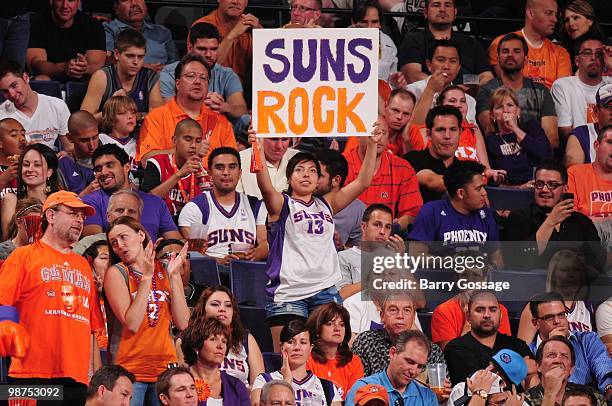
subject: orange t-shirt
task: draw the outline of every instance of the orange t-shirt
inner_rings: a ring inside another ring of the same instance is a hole
[[[455,297],[437,306],[433,312],[431,322],[431,338],[433,343],[438,343],[442,341],[449,341],[461,336],[462,331],[465,324],[465,315],[457,298]],[[511,336],[510,325],[507,308],[502,304],[500,304],[501,316],[499,328],[499,332]]]
[[[249,78],[252,67],[253,43],[252,30],[247,30],[236,39],[233,42],[227,55],[227,59],[222,65],[229,67],[238,75],[243,85]],[[195,21],[192,26],[198,23],[205,22],[214,25],[219,31],[222,41],[229,33],[234,28],[221,24],[218,9],[205,16]]]
[[[142,156],[151,151],[171,149],[174,148],[172,140],[176,125],[182,120],[189,117],[180,107],[174,97],[170,102],[154,109],[146,115],[141,128],[137,146],[137,155],[136,159],[140,160]],[[203,159],[203,164],[207,169],[207,157],[209,153],[217,147],[226,146],[237,148],[237,146],[231,123],[222,115],[209,109],[203,103],[200,115],[195,119],[202,127],[204,136],[210,131],[212,131],[209,136],[210,146],[207,154]]]
[[[572,75],[572,69],[569,54],[566,49],[559,45],[554,43],[548,39],[544,39],[543,44],[538,48],[534,48],[528,42],[528,54],[526,58],[523,70],[523,74],[536,82],[545,85],[549,90],[554,81],[559,78]],[[498,65],[498,58],[497,47],[503,35],[496,37],[489,47],[488,51],[490,66]],[[514,33],[523,37],[522,29]]]
[[[458,147],[455,153],[455,157],[460,160],[469,160],[478,161],[477,150],[477,138],[475,132],[473,131],[474,125],[464,121],[462,124]],[[422,150],[428,147],[430,142],[424,143],[423,135],[426,128],[425,124],[415,125],[410,127],[409,136],[410,142],[414,150]]]
[[[338,388],[341,392],[342,399],[345,400],[349,390],[357,380],[364,377],[364,371],[362,361],[357,355],[353,354],[351,361],[342,367],[338,367],[336,360],[327,360],[325,364],[322,364],[316,361],[312,356],[309,357],[306,365],[306,369],[311,371],[318,377],[332,381]]]
[[[92,270],[86,259],[74,253],[61,253],[43,242],[39,241],[31,245],[18,248],[7,258],[0,270],[0,301],[2,305],[15,306],[19,314],[20,322],[30,335],[31,345],[24,358],[12,358],[9,375],[15,378],[56,378],[67,377],[84,384],[89,382],[88,374],[90,362],[92,332],[104,326]]]
[[[573,165],[568,170],[568,188],[570,192],[574,194],[574,206],[576,210],[587,216],[594,217],[599,217],[603,220],[612,216],[612,183],[601,178],[595,173],[592,162],[587,164]]]
[[[132,333],[121,325],[112,312],[111,304],[107,304],[109,325],[109,350],[111,355],[112,363],[120,365],[135,375],[137,382],[156,382],[159,375],[167,368],[169,364],[177,362],[176,350],[170,334],[171,322],[170,283],[166,272],[160,263],[156,261],[154,277],[157,285],[155,293],[157,304],[151,297],[152,289],[149,298],[149,303],[146,314],[137,332]],[[132,275],[128,272],[129,289],[131,300],[135,298],[139,285]],[[157,324],[152,328],[149,323],[149,318],[158,317]],[[120,263],[124,266],[127,273],[127,265]]]

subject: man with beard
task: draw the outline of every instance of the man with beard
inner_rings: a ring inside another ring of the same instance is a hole
[[[566,393],[584,388],[583,385],[573,383],[569,381],[572,371],[575,369],[576,355],[571,343],[566,337],[557,335],[542,341],[537,350],[536,355],[536,360],[541,382],[540,384],[531,388],[526,391],[525,402],[531,406],[553,406],[562,404]],[[606,404],[599,393],[593,393],[597,399],[597,405],[602,406]]]
[[[595,118],[593,109],[596,101],[596,93],[601,86],[608,83],[612,83],[612,77],[602,78],[602,73],[605,66],[604,58],[609,58],[604,50],[604,44],[601,38],[593,34],[585,34],[578,38],[574,43],[575,62],[578,70],[575,76],[564,77],[556,80],[553,84],[551,91],[555,104],[558,120],[559,134],[565,140],[573,129],[579,126],[594,122]]]
[[[5,261],[0,272],[0,357],[12,356],[8,380],[10,385],[63,385],[63,401],[67,404],[81,404],[85,402],[89,370],[92,360],[95,369],[101,366],[100,355],[92,332],[104,326],[92,270],[86,259],[72,252],[71,247],[80,237],[85,218],[95,213],[94,208],[82,202],[74,192],[60,191],[50,195],[44,203],[42,225],[43,237],[33,244],[16,249]],[[50,353],[50,341],[53,345]]]
[[[396,337],[388,353],[389,361],[387,367],[357,381],[352,387],[346,398],[345,406],[355,406],[355,396],[359,388],[369,384],[377,384],[383,386],[389,395],[390,405],[413,405],[438,406],[438,400],[431,390],[417,381],[418,376],[426,366],[431,348],[429,340],[419,331],[412,330],[403,332]]]
[[[148,214],[142,218],[142,224],[153,240],[160,237],[169,238],[181,238],[164,201],[157,196],[134,189],[129,181],[128,176],[130,169],[129,157],[125,151],[115,144],[106,144],[99,147],[93,153],[92,160],[94,167],[94,175],[101,188],[83,196],[83,200],[96,209],[96,214],[86,219],[83,234],[88,235],[100,233],[107,229],[110,224],[106,215],[110,197],[115,192],[121,190],[132,190],[139,195],[144,204],[142,213]]]
[[[598,88],[595,98],[595,106],[593,110],[596,120],[592,123],[590,123],[574,128],[567,141],[564,164],[568,168],[571,166],[580,164],[591,163],[595,160],[596,152],[594,148],[594,144],[602,128],[612,125],[612,84],[608,84]]]
[[[146,54],[144,56],[144,66],[158,72],[166,65],[180,59],[173,40],[171,31],[163,25],[146,21],[147,13],[147,6],[144,0],[113,0],[113,5],[116,17],[113,21],[103,23],[105,34],[107,55],[113,57],[112,53],[115,48],[115,44],[118,34],[125,29],[130,28],[139,32],[143,35],[146,40],[147,46]]]
[[[567,380],[573,383],[593,386],[606,396],[607,400],[612,397],[612,360],[608,355],[604,344],[595,332],[570,331],[567,316],[567,310],[561,296],[556,293],[546,293],[533,297],[529,303],[529,307],[533,317],[532,322],[537,329],[537,336],[535,341],[528,346],[536,355],[536,359],[541,360],[538,356],[543,346],[543,342],[551,337],[560,336],[568,340],[573,353],[571,370],[567,368],[568,375]]]
[[[138,141],[137,158],[146,168],[146,161],[159,150],[169,150],[173,148],[172,139],[176,125],[185,118],[191,118],[198,122],[202,128],[204,154],[203,152],[202,164],[206,167],[207,163],[206,156],[212,150],[218,147],[224,146],[236,148],[236,142],[231,124],[224,116],[207,107],[205,101],[207,96],[210,74],[209,69],[201,57],[191,54],[187,54],[176,67],[175,76],[176,96],[168,103],[152,110],[146,117],[143,123]]]
[[[229,265],[230,260],[244,259],[254,261],[259,261],[266,258],[268,253],[268,247],[265,222],[265,207],[258,200],[243,193],[236,193],[236,186],[241,175],[240,157],[236,149],[226,147],[221,147],[212,151],[208,159],[209,169],[213,186],[211,190],[206,190],[185,205],[179,217],[179,225],[185,238],[190,238],[190,231],[194,224],[204,225],[207,230],[205,238],[207,242],[205,254],[216,259],[220,265]]]
[[[471,329],[468,333],[449,342],[445,347],[444,354],[448,367],[449,376],[453,385],[463,382],[475,372],[487,367],[492,356],[502,349],[510,349],[521,355],[528,364],[528,382],[531,374],[535,374],[535,364],[532,359],[532,353],[524,341],[498,332],[501,313],[498,301],[494,293],[486,291],[479,291],[471,296],[468,303],[467,314]]]
[[[500,76],[493,79],[480,88],[477,94],[477,118],[486,135],[494,132],[490,118],[490,97],[495,90],[501,87],[505,87],[514,90],[517,96],[521,110],[520,122],[524,123],[531,121],[538,121],[551,141],[558,138],[557,119],[554,102],[550,92],[543,84],[537,83],[523,73],[524,66],[528,57],[529,47],[524,37],[515,33],[509,33],[502,37],[497,47]]]
[[[459,142],[461,123],[461,114],[456,108],[447,106],[436,106],[429,111],[426,119],[427,135],[429,142],[427,149],[407,153],[404,157],[414,168],[419,182],[419,187],[424,203],[441,199],[446,190],[443,177],[447,167],[456,161],[455,155]]]
[[[554,33],[557,21],[558,5],[556,0],[527,0],[525,7],[525,26],[515,33],[525,38],[528,45],[528,51],[529,57],[523,69],[524,75],[549,88],[555,80],[572,74],[572,69],[568,52],[560,45],[552,42],[548,37]],[[497,76],[501,76],[501,70],[498,57],[498,44],[503,36],[498,36],[491,44],[488,51],[490,64]]]
[[[520,261],[524,264],[526,259],[531,266],[546,268],[552,255],[561,249],[569,249],[576,250],[582,253],[588,263],[598,269],[602,269],[605,264],[606,255],[601,246],[600,239],[593,223],[587,216],[574,210],[574,198],[563,198],[563,194],[567,187],[567,171],[561,164],[554,161],[547,161],[538,165],[535,170],[534,182],[534,202],[529,207],[512,211],[509,216],[504,232],[505,240],[510,241],[521,242],[521,255],[509,255],[508,259],[520,257]],[[530,263],[533,259],[537,263]]]

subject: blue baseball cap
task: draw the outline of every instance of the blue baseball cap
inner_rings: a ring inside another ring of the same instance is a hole
[[[517,387],[517,391],[522,391],[521,382],[525,379],[528,370],[527,365],[522,356],[514,351],[507,349],[502,349],[492,357],[492,362],[496,369],[497,373],[501,375],[508,383],[512,383]]]

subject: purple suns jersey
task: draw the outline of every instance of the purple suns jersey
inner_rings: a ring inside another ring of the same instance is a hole
[[[420,210],[409,236],[410,240],[437,243],[434,254],[445,255],[451,255],[462,250],[470,249],[479,250],[487,244],[486,251],[490,252],[498,248],[499,234],[498,228],[491,210],[485,207],[467,215],[460,213],[454,209],[450,201],[445,199],[427,202]]]
[[[334,224],[331,210],[325,201],[315,197],[308,203],[294,199],[283,193],[284,201],[279,220],[270,224],[269,239],[270,248],[267,264],[267,273],[270,280],[266,290],[275,303],[281,303],[301,300],[312,296],[323,290],[336,284],[341,278],[337,254],[333,240],[334,232]]]

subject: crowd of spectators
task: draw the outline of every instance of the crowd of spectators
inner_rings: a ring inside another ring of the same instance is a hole
[[[457,0],[379,1],[292,0],[286,28],[329,29],[346,24],[322,8],[352,8],[350,27],[374,28],[380,33],[378,71],[378,118],[369,137],[260,138],[250,125],[254,29],[266,29],[246,0],[220,0],[211,12],[192,22],[183,56],[170,28],[152,22],[145,0],[112,0],[113,19],[83,12],[81,0],[49,0],[48,5],[4,0],[0,15],[0,346],[10,387],[61,385],[63,399],[40,404],[93,405],[306,405],[593,406],[612,401],[612,297],[609,289],[612,253],[612,48],[589,1],[526,0],[523,27],[486,42],[457,27]],[[266,301],[259,320],[244,319],[232,284],[235,260],[265,271],[269,283],[254,293]],[[451,281],[433,289],[419,282],[445,274],[440,268],[407,271],[398,265],[377,273],[371,262],[380,256],[446,260],[458,263],[485,258],[455,271]],[[67,101],[35,90],[40,82],[58,81],[65,94],[74,82],[86,89],[80,107],[69,109]],[[218,271],[220,286],[198,283],[191,260],[209,257]],[[491,190],[529,198],[521,207],[496,207],[488,197]],[[518,271],[506,294],[488,284],[502,270]],[[417,29],[410,18],[384,19],[387,11],[423,12],[424,28]],[[547,274],[542,286],[523,287],[520,272]],[[262,339],[244,326],[263,323],[272,343],[268,353]],[[450,288],[442,301],[431,294],[467,280],[471,287]],[[378,289],[376,283],[403,288]],[[538,294],[526,298],[522,288]]]

